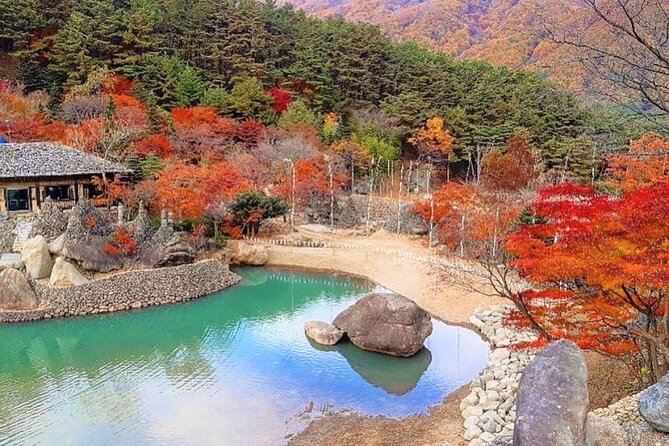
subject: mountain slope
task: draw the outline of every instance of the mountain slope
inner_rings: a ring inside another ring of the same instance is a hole
[[[527,67],[552,74],[556,80],[566,82],[573,78],[574,73],[564,69],[565,52],[551,43],[546,25],[567,24],[582,12],[576,0],[456,0],[285,0],[309,13],[321,17],[335,17],[377,24],[385,32],[398,41],[416,41],[445,52],[457,58],[479,59],[514,68]],[[580,80],[584,73],[577,73]]]

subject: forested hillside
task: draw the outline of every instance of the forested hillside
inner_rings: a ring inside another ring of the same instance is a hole
[[[423,124],[429,117],[441,116],[455,139],[457,152],[461,157],[480,144],[502,144],[518,130],[526,130],[545,155],[549,166],[561,164],[566,152],[578,152],[590,158],[595,142],[601,151],[621,148],[639,131],[631,129],[632,135],[620,131],[623,120],[618,112],[582,110],[574,98],[535,74],[490,66],[483,62],[460,62],[413,44],[394,44],[375,27],[336,20],[319,21],[289,7],[247,0],[238,2],[203,0],[196,2],[149,0],[118,2],[111,0],[86,0],[81,2],[34,0],[1,0],[0,5],[0,46],[5,52],[2,70],[24,84],[27,92],[42,90],[53,96],[50,113],[58,113],[57,101],[81,84],[97,69],[104,68],[139,82],[134,93],[156,115],[158,110],[205,104],[231,117],[274,123],[278,117],[265,94],[272,87],[275,94],[288,93],[318,114],[335,111],[348,117],[354,109],[380,109],[395,123],[400,139]],[[607,115],[607,125],[602,124],[601,114]],[[622,120],[611,125],[611,117]]]
[[[512,67],[539,66],[546,62],[553,49],[546,51],[542,49],[552,46],[542,19],[547,18],[556,23],[570,23],[576,14],[585,12],[582,4],[576,0],[560,0],[548,2],[537,0],[508,1],[504,0],[436,0],[358,1],[288,0],[293,4],[316,16],[325,17],[339,17],[351,20],[376,24],[396,40],[417,42],[459,58],[488,60],[493,63]]]
[[[360,0],[285,0],[312,14],[321,17],[336,17],[379,25],[383,31],[397,41],[415,41],[459,59],[484,60],[494,64],[515,68],[521,67],[548,74],[552,80],[585,97],[602,99],[631,86],[626,77],[635,75],[635,69],[619,69],[615,76],[605,76],[605,83],[598,80],[613,64],[606,60],[608,56],[620,55],[624,65],[629,53],[643,54],[651,49],[666,53],[666,24],[669,19],[664,0],[653,0],[646,2],[618,2],[614,0],[385,0],[378,1]],[[638,37],[646,42],[632,51],[627,40]],[[633,18],[636,26],[634,31],[629,18]],[[660,84],[666,85],[666,75]],[[644,55],[649,60],[654,56]]]

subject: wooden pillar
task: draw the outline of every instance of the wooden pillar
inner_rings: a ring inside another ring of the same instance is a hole
[[[7,213],[6,195],[6,191],[4,188],[0,188],[0,214],[4,214]]]

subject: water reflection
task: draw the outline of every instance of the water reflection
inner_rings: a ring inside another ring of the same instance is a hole
[[[363,351],[348,343],[326,350],[313,348],[303,334],[304,321],[311,319],[330,320],[370,288],[369,284],[334,276],[259,269],[244,269],[244,285],[204,299],[180,305],[105,316],[0,326],[0,444],[220,444],[221,437],[236,445],[277,445],[292,428],[292,418],[312,403],[320,407],[348,409],[371,415],[403,416],[421,412],[476,375],[487,359],[487,346],[472,332],[438,323],[424,350],[408,360]]]
[[[414,389],[432,361],[432,355],[429,349],[424,347],[415,355],[410,358],[400,358],[373,352],[367,352],[357,347],[353,344],[345,340],[333,346],[326,346],[320,345],[308,339],[312,347],[321,351],[338,353],[345,358],[350,367],[368,383],[383,390],[389,394],[400,396],[405,394]]]

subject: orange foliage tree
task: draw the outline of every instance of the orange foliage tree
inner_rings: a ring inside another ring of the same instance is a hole
[[[444,120],[440,118],[436,117],[428,120],[425,126],[417,131],[408,141],[417,148],[420,158],[426,158],[429,163],[438,162],[445,159],[450,163],[452,157],[454,153],[453,145],[454,139],[444,127]],[[449,180],[450,178],[450,168],[449,170]]]
[[[534,180],[538,177],[538,172],[535,168],[535,159],[532,151],[532,147],[527,138],[523,135],[517,135],[508,140],[506,154],[497,148],[486,154],[482,161],[481,172],[481,179],[484,187],[494,190],[511,192],[517,191],[526,187]]]
[[[541,190],[532,208],[538,222],[522,226],[508,239],[507,248],[516,257],[511,264],[532,287],[517,294],[528,311],[550,338],[571,338],[583,347],[597,349],[609,354],[634,353],[647,367],[653,382],[666,373],[669,362],[669,221],[669,186],[665,183],[630,192],[619,198],[597,194],[591,187],[565,184]]]
[[[468,184],[456,182],[450,182],[445,184],[433,194],[432,201],[426,200],[418,202],[414,207],[414,211],[424,219],[433,222],[439,234],[440,241],[454,250],[459,249],[460,254],[473,258],[490,255],[495,255],[501,251],[501,246],[514,221],[518,218],[522,209],[522,198],[507,194],[499,194]]]
[[[612,178],[611,183],[622,191],[631,191],[654,184],[669,181],[669,142],[658,135],[649,132],[638,139],[631,142],[629,153],[612,157],[608,160],[610,172]]]
[[[175,162],[166,166],[155,181],[155,197],[154,208],[157,212],[161,209],[170,209],[178,219],[193,219],[202,218],[208,205],[213,201],[230,200],[237,194],[250,188],[250,183],[240,172],[227,162],[221,162],[210,165],[200,166],[179,162]]]

